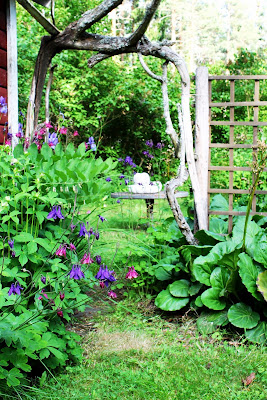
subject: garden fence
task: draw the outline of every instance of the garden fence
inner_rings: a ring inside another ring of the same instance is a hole
[[[257,156],[258,141],[264,137],[263,133],[267,126],[266,109],[267,101],[261,101],[261,92],[266,91],[267,75],[231,76],[208,76],[208,71],[206,67],[197,68],[196,80],[196,164],[204,199],[207,203],[207,218],[209,222],[209,215],[221,215],[228,216],[228,231],[231,232],[233,224],[233,217],[237,215],[245,215],[245,211],[236,211],[236,206],[242,195],[247,195],[247,200],[254,177],[251,168],[251,163]],[[267,167],[263,173],[263,184],[256,191],[252,203],[251,216],[256,214],[267,216],[267,212],[258,212],[257,207],[257,199],[261,199],[263,204],[267,193],[266,186],[266,175]],[[214,210],[210,208],[211,197],[215,194],[221,194],[228,197],[229,210]],[[214,100],[213,85],[217,87]],[[234,118],[237,113],[239,118]]]

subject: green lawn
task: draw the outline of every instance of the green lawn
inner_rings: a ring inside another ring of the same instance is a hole
[[[128,400],[132,399],[139,400],[267,400],[267,377],[266,348],[249,344],[236,335],[218,331],[210,337],[199,336],[193,318],[177,316],[173,318],[164,319],[154,311],[153,307],[148,302],[135,300],[131,303],[127,300],[113,307],[113,312],[95,315],[94,321],[83,320],[78,322],[74,329],[79,330],[82,324],[84,335],[83,341],[84,361],[82,365],[68,368],[55,379],[52,378],[40,388],[26,391],[21,395],[23,399],[40,400],[102,400],[109,399]],[[256,374],[255,380],[248,386],[243,385],[242,381],[253,372]]]

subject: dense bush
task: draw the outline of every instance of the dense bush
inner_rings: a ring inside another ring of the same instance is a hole
[[[64,324],[68,321],[74,309],[83,310],[88,297],[84,292],[96,283],[90,264],[101,260],[96,258],[92,248],[94,241],[99,239],[98,225],[104,218],[96,212],[103,203],[103,199],[109,192],[110,186],[105,177],[116,167],[110,158],[104,161],[100,158],[96,159],[93,151],[87,151],[84,143],[77,149],[70,143],[64,151],[61,144],[56,144],[54,152],[45,142],[39,152],[36,144],[32,144],[25,153],[21,144],[16,147],[13,154],[9,154],[9,146],[1,147],[0,154],[1,192],[6,194],[1,200],[0,208],[1,218],[0,232],[1,237],[0,248],[2,254],[0,276],[0,379],[5,381],[10,386],[15,386],[25,381],[26,374],[33,370],[35,374],[46,368],[52,369],[64,364],[69,360],[80,359],[82,351],[78,345],[79,337],[74,333],[66,330]],[[87,210],[89,201],[91,210]]]

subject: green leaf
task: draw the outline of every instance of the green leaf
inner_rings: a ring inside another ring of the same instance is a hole
[[[261,231],[257,233],[250,244],[250,245],[247,249],[248,254],[256,261],[259,263],[264,264],[262,265],[267,266],[267,237],[264,231],[262,229]]]
[[[253,311],[250,306],[247,305],[243,303],[237,303],[229,308],[228,313],[228,318],[231,323],[235,326],[240,328],[249,329],[254,328],[258,323],[260,318],[259,314]]]
[[[226,240],[225,236],[222,235],[218,233],[216,233],[210,230],[211,231],[203,230],[199,230],[195,235],[195,236],[199,241],[201,244],[205,244],[214,245],[218,243]]]
[[[23,377],[22,373],[17,368],[13,368],[9,371],[8,372],[6,377],[8,386],[18,386],[20,384],[20,380],[18,379],[23,378]],[[16,150],[16,147],[15,148]]]
[[[36,238],[35,241],[37,243],[41,246],[47,251],[50,253],[53,249],[55,244],[49,239],[40,238]]]
[[[179,298],[172,296],[168,289],[168,288],[165,290],[161,291],[158,295],[155,300],[155,305],[159,308],[165,311],[174,311],[179,310],[188,304],[189,300],[189,298]]]
[[[255,328],[248,330],[246,330],[245,335],[247,339],[255,343],[261,344],[265,344],[267,339],[267,323],[265,322],[259,322],[259,323]]]
[[[53,347],[48,346],[48,350],[55,355],[60,362],[63,363],[66,361],[67,355],[68,354],[63,353],[57,349]]]
[[[209,227],[209,231],[219,234],[219,237],[223,238],[225,237],[220,235],[224,235],[228,233],[228,222],[220,218],[211,218],[210,220]]]
[[[188,297],[189,295],[189,290],[190,282],[187,280],[181,279],[181,280],[173,282],[173,283],[168,286],[170,287],[168,287],[171,294],[176,297]]]
[[[200,290],[202,288],[202,284],[198,282],[194,283],[191,283],[191,284],[188,291],[189,295],[192,296],[196,295]]]
[[[38,149],[36,144],[34,143],[32,143],[29,147],[27,151],[28,155],[29,153],[30,159],[33,163],[35,163],[38,155]]]
[[[36,253],[38,248],[36,243],[33,240],[31,243],[30,241],[27,245],[27,249],[29,255],[30,254]]]
[[[197,326],[201,334],[210,334],[214,332],[215,332],[218,327],[219,326],[223,326],[227,324],[228,322],[227,311],[214,311],[212,312],[202,312],[200,316],[197,320]]]
[[[224,309],[226,305],[226,301],[225,300],[220,298],[220,289],[213,288],[209,288],[201,294],[201,300],[205,306],[211,309],[216,310],[222,310]]]
[[[249,249],[253,241],[255,236],[261,231],[261,228],[253,221],[249,221],[247,227],[247,231],[245,241],[246,248]],[[234,226],[232,233],[232,240],[238,243],[241,243],[243,238],[245,219],[245,217],[239,217],[236,224]]]
[[[29,233],[23,232],[15,236],[15,242],[20,243],[25,243],[29,242],[33,240],[33,236]]]
[[[167,270],[163,267],[160,267],[155,270],[155,276],[157,279],[162,281],[171,279],[172,275],[172,272]]]
[[[257,284],[256,284],[258,276],[262,271],[263,270],[259,266],[254,264],[251,258],[245,253],[241,253],[239,256],[239,260],[238,264],[239,268],[239,274],[241,278],[242,282],[246,287],[249,292],[258,300],[260,301],[262,300],[262,296],[260,294],[257,289]]]
[[[229,206],[228,201],[220,194],[218,194],[213,197],[210,205],[210,209],[212,210],[223,211],[227,211],[229,210]]]
[[[43,349],[42,348],[39,354],[40,358],[41,359],[48,358],[50,354],[50,351],[46,348]]]
[[[257,286],[259,291],[267,302],[267,270],[264,270],[266,271],[260,273],[258,276],[256,283]]]
[[[55,148],[55,155],[60,156],[58,157],[62,157],[64,154],[63,147],[62,149],[62,144],[60,143],[58,143]]]
[[[18,144],[14,149],[13,154],[14,158],[19,159],[20,157],[20,156],[24,155],[24,151],[23,146],[22,144]]]
[[[53,155],[53,151],[52,150],[47,143],[42,144],[41,153],[45,160],[47,160],[47,161],[51,159]]]
[[[220,291],[220,292],[224,291],[223,292],[227,289],[227,285],[229,281],[230,275],[230,274],[227,269],[226,269],[222,267],[216,267],[211,274],[210,278],[210,282],[213,288],[214,288]],[[223,295],[225,293],[220,293],[220,295]]]
[[[19,261],[21,265],[22,266],[23,266],[27,263],[28,259],[27,255],[24,253],[22,253],[19,257]]]

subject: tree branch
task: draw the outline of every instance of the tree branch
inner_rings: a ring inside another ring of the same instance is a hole
[[[100,5],[91,10],[89,10],[82,15],[82,16],[76,23],[72,24],[72,30],[74,27],[75,31],[75,36],[77,37],[81,35],[84,31],[88,29],[94,24],[99,21],[115,8],[123,2],[123,0],[104,0]]]
[[[144,69],[148,75],[154,79],[155,79],[162,83],[163,82],[163,78],[160,76],[153,73],[145,62],[141,53],[138,53],[138,57],[141,64]]]
[[[25,8],[36,20],[36,21],[40,23],[47,32],[52,35],[56,35],[60,33],[60,32],[56,27],[55,25],[54,25],[42,15],[36,7],[28,0],[17,0],[19,4]]]
[[[129,40],[129,46],[136,45],[138,42],[142,37],[146,31],[150,22],[154,15],[161,1],[162,0],[152,0],[151,4],[147,7],[145,15],[143,20],[137,29],[130,35]]]

